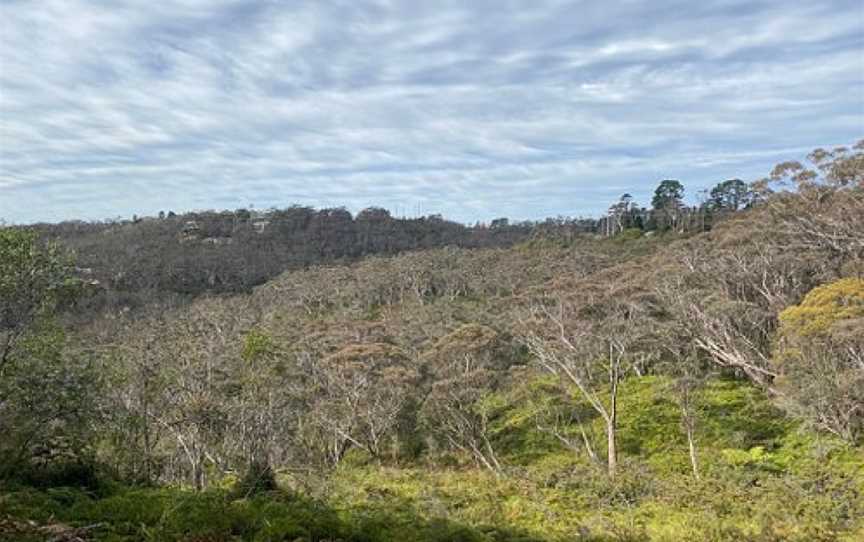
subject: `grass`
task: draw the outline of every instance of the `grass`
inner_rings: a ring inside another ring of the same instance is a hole
[[[341,541],[345,542],[412,541],[544,542],[595,541],[856,541],[864,538],[864,451],[806,430],[778,413],[757,389],[731,380],[713,381],[705,391],[698,435],[702,480],[692,478],[678,412],[668,393],[668,382],[657,377],[628,381],[621,392],[621,472],[613,482],[577,452],[565,449],[537,430],[530,413],[551,401],[550,380],[529,381],[505,395],[490,398],[498,412],[494,437],[509,468],[505,476],[495,477],[466,462],[430,463],[397,468],[352,462],[332,474],[321,489],[318,501],[284,489],[238,500],[228,488],[197,493],[174,488],[140,489],[117,486],[95,495],[71,487],[39,490],[19,486],[0,488],[0,540],[45,540],[45,527],[60,524],[72,528],[99,525],[86,533],[89,539],[104,541]],[[601,453],[602,428],[596,419],[591,424]]]

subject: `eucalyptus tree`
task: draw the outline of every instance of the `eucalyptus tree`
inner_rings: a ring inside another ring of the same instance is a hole
[[[351,447],[361,448],[377,459],[381,458],[386,446],[394,438],[403,409],[410,403],[411,391],[415,388],[419,375],[407,356],[393,345],[382,343],[351,344],[312,363],[312,393],[309,397],[308,418],[320,437],[325,440],[327,455],[332,466],[338,464]]]
[[[501,474],[503,466],[493,443],[492,435],[495,413],[487,399],[502,383],[506,369],[511,362],[513,354],[508,338],[490,327],[477,324],[465,324],[438,339],[423,355],[425,371],[431,380],[431,386],[422,405],[421,415],[425,426],[433,436],[444,442],[447,447],[466,453],[478,464],[497,475]]]
[[[709,210],[717,212],[735,212],[752,206],[755,201],[755,193],[748,183],[736,178],[723,181],[719,183],[711,189],[708,201],[706,203]]]
[[[620,385],[647,337],[649,327],[644,325],[654,306],[654,302],[637,291],[630,291],[629,286],[599,281],[596,285],[584,284],[583,290],[549,300],[539,300],[532,308],[523,340],[541,368],[558,377],[563,386],[582,397],[604,421],[607,441],[607,471],[610,476],[615,476],[617,468],[617,456],[618,398]]]

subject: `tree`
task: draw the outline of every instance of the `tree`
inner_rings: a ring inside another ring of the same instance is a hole
[[[681,414],[681,425],[687,439],[689,456],[693,475],[698,481],[700,477],[699,465],[695,435],[699,419],[698,414],[701,391],[704,386],[704,379],[702,374],[692,370],[693,365],[685,361],[681,372],[674,381],[673,388],[673,394]]]
[[[0,469],[51,462],[60,449],[79,459],[88,449],[88,433],[95,411],[94,395],[99,379],[86,355],[69,353],[65,334],[55,321],[55,311],[64,303],[72,301],[78,291],[78,281],[74,278],[71,258],[54,245],[40,243],[34,233],[18,229],[2,228],[0,232],[0,435]]]
[[[272,469],[272,465],[287,465],[294,457],[298,414],[303,410],[303,375],[296,365],[290,363],[290,356],[271,335],[259,328],[254,328],[242,335],[242,348],[239,362],[232,369],[232,386],[225,400],[228,404],[228,422],[232,429],[223,446],[231,463],[245,463],[246,474],[238,486],[245,493],[275,488],[275,480]]]
[[[448,378],[435,382],[423,405],[422,415],[431,434],[441,437],[451,447],[468,454],[480,465],[497,475],[501,474],[502,466],[490,438],[492,415],[489,405],[484,403],[484,399],[496,386],[499,375],[486,369],[468,369]]]
[[[668,179],[660,182],[654,193],[652,200],[652,207],[656,210],[661,210],[673,207],[677,208],[681,206],[684,192],[684,186],[677,180]]]
[[[864,260],[864,139],[850,149],[842,147],[829,151],[818,149],[812,152],[808,157],[813,166],[809,168],[796,161],[785,162],[777,165],[768,177],[755,183],[759,196],[774,222],[770,227],[786,238],[787,244],[809,246],[816,250],[825,249],[833,258]],[[792,184],[794,192],[775,189]]]
[[[631,227],[637,226],[634,214],[636,207],[633,201],[633,197],[628,193],[624,193],[619,200],[619,201],[610,206],[605,219],[606,226],[604,235],[613,236]]]
[[[818,287],[807,294],[802,302],[785,309],[779,316],[778,342],[774,352],[774,362],[779,374],[776,384],[783,406],[821,429],[826,430],[848,441],[855,442],[864,434],[864,279],[846,278]]]
[[[62,252],[56,244],[39,244],[36,233],[15,228],[0,228],[0,381],[3,377],[3,371],[13,352],[17,342],[33,323],[46,316],[51,316],[59,304],[72,301],[79,290],[79,284],[73,275],[74,267],[70,256]]]
[[[734,212],[751,206],[754,202],[755,194],[747,183],[739,179],[731,179],[719,183],[711,189],[708,201],[706,203],[708,210],[718,212]]]
[[[755,183],[757,189],[763,192],[771,192],[771,185],[781,185],[791,183],[799,189],[808,189],[818,186],[829,186],[837,188],[844,188],[851,187],[864,188],[864,140],[860,140],[850,148],[842,146],[829,151],[821,148],[816,149],[809,154],[807,158],[813,164],[814,168],[808,168],[798,161],[786,161],[775,166],[768,177]]]
[[[533,396],[529,401],[535,411],[535,425],[538,430],[552,436],[564,446],[575,452],[584,451],[587,457],[591,462],[600,465],[601,461],[596,452],[593,445],[594,436],[590,425],[585,424],[598,414],[591,406],[574,401],[567,389],[559,385],[553,387],[544,386],[541,393],[537,393],[538,399],[535,403]],[[578,439],[576,434],[578,430]]]
[[[681,417],[681,426],[687,441],[689,457],[694,478],[699,479],[700,473],[696,434],[699,424],[704,389],[711,374],[711,351],[707,351],[701,337],[706,330],[702,322],[693,318],[694,311],[692,299],[702,294],[688,287],[686,274],[667,274],[656,288],[656,292],[662,303],[666,312],[664,320],[657,326],[657,341],[662,351],[662,357],[665,361],[660,364],[663,373],[673,378],[669,390],[673,399],[678,406]]]
[[[665,327],[661,341],[668,355],[668,362],[664,364],[664,372],[673,378],[669,391],[679,410],[681,417],[681,427],[687,440],[688,450],[693,476],[698,480],[700,475],[696,433],[699,425],[703,392],[710,373],[704,354],[696,344],[692,326],[672,319]],[[669,299],[668,290],[665,297]]]
[[[310,406],[310,418],[319,430],[321,435],[329,441],[329,460],[334,465],[338,464],[350,447],[354,446],[364,450],[377,459],[381,458],[384,447],[393,436],[403,410],[410,400],[410,392],[416,385],[419,375],[411,366],[406,355],[394,346],[384,343],[371,343],[349,345],[322,359],[315,366],[315,395]]]
[[[388,210],[378,207],[370,207],[360,211],[355,219],[358,246],[362,247],[363,254],[392,251],[392,246],[396,241],[398,230],[398,224],[392,217]]]
[[[435,343],[422,357],[428,372],[438,379],[444,379],[460,373],[470,372],[479,369],[502,370],[507,367],[511,355],[508,338],[488,326],[473,323],[463,325],[439,338]]]
[[[768,230],[766,213],[762,210],[748,215],[746,220],[724,222],[711,232],[715,242],[707,245],[696,240],[678,245],[677,266],[666,270],[660,282],[666,284],[666,304],[682,328],[687,328],[694,344],[717,365],[739,376],[745,376],[759,386],[769,389],[777,373],[771,362],[771,346],[778,312],[809,290],[815,278],[824,272],[824,260],[806,248],[779,242],[775,233]]]
[[[165,406],[163,399],[168,384],[163,369],[165,360],[160,347],[168,331],[168,324],[162,321],[152,323],[145,329],[136,329],[134,336],[124,341],[122,346],[112,346],[105,356],[111,392],[106,403],[111,405],[104,434],[106,446],[110,451],[107,456],[118,474],[124,479],[137,483],[151,484],[159,480],[163,472],[163,455],[160,449],[165,431],[164,426],[155,422]]]
[[[606,291],[592,291],[589,287],[569,299],[560,298],[551,305],[542,302],[535,305],[529,327],[530,331],[523,339],[541,368],[558,377],[563,386],[581,395],[601,417],[605,421],[607,442],[607,471],[610,476],[615,477],[617,466],[618,391],[629,361],[645,337],[640,322],[645,320],[652,303],[630,292],[619,290],[613,285]]]
[[[126,473],[138,480],[184,482],[199,490],[207,486],[213,473],[232,464],[240,451],[251,453],[267,447],[257,439],[260,426],[251,424],[236,403],[243,396],[250,405],[260,401],[258,412],[267,422],[270,411],[265,396],[249,399],[246,373],[243,369],[248,366],[242,355],[241,331],[253,326],[254,308],[241,299],[220,299],[205,299],[188,306],[180,313],[156,309],[154,315],[123,322],[115,343],[104,346],[112,383],[106,400],[113,422],[106,429],[111,441],[117,449],[113,453],[123,459],[131,454],[136,458]],[[258,457],[242,457],[245,462]]]
[[[496,331],[486,326],[475,324],[466,324],[440,338],[423,356],[426,371],[434,379],[430,390],[422,405],[421,415],[424,423],[431,433],[442,440],[449,447],[469,454],[477,463],[497,475],[501,472],[502,466],[491,439],[493,410],[485,399],[501,385],[503,371],[510,362],[509,341]]]
[[[678,224],[683,203],[684,187],[678,180],[667,179],[662,181],[656,189],[652,201],[653,213],[659,229],[663,230],[671,228],[676,228]]]

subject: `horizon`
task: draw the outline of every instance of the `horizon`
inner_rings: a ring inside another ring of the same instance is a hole
[[[469,222],[460,221],[441,213],[425,212],[418,206],[412,210],[404,206],[398,206],[393,209],[374,205],[358,209],[351,209],[344,205],[324,206],[305,205],[296,203],[290,203],[281,207],[258,207],[252,205],[235,208],[200,208],[184,210],[162,209],[152,214],[142,214],[136,213],[91,219],[71,218],[55,221],[41,221],[18,223],[6,221],[0,215],[0,226],[23,227],[81,222],[94,224],[131,223],[147,219],[160,220],[198,214],[236,214],[241,211],[249,211],[254,217],[262,217],[274,212],[289,210],[293,208],[306,208],[316,212],[332,210],[343,210],[349,212],[354,221],[363,210],[380,209],[386,211],[393,220],[416,220],[438,218],[470,228],[477,226],[487,227],[497,219],[506,219],[511,226],[531,224],[541,224],[546,221],[559,219],[575,221],[601,221],[609,216],[609,209],[595,214],[571,215],[549,215],[536,218],[518,218],[502,215],[493,216],[487,220],[476,220]],[[633,198],[633,208],[641,211],[652,212],[650,202],[641,202]],[[693,197],[684,197],[683,202],[688,209],[698,209],[706,202],[692,201]],[[621,199],[617,197],[608,207]],[[619,196],[633,196],[625,192]]]
[[[296,2],[289,5],[265,1],[92,2],[54,0],[39,3],[7,2],[0,5],[0,221],[13,224],[83,220],[91,221],[197,210],[286,207],[292,204],[322,208],[344,207],[354,214],[367,206],[443,217],[466,225],[504,217],[519,221],[561,216],[598,217],[626,191],[645,207],[660,179],[680,179],[691,205],[699,193],[730,177],[751,181],[765,176],[776,162],[799,160],[816,147],[853,144],[864,130],[864,6],[849,0],[823,2],[732,1],[605,4],[562,0],[532,3],[530,8],[487,2],[419,6],[410,1]]]

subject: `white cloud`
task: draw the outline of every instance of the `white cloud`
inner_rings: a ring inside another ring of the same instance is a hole
[[[762,175],[774,163],[818,146],[852,142],[864,133],[864,10],[855,2],[631,2],[557,1],[510,3],[487,1],[426,4],[408,1],[302,2],[185,0],[172,2],[56,0],[0,2],[0,219],[16,221],[98,218],[194,208],[293,204],[414,207],[468,221],[506,215],[522,218],[601,212],[621,190],[646,199],[659,177],[679,176],[693,192],[723,178]]]

